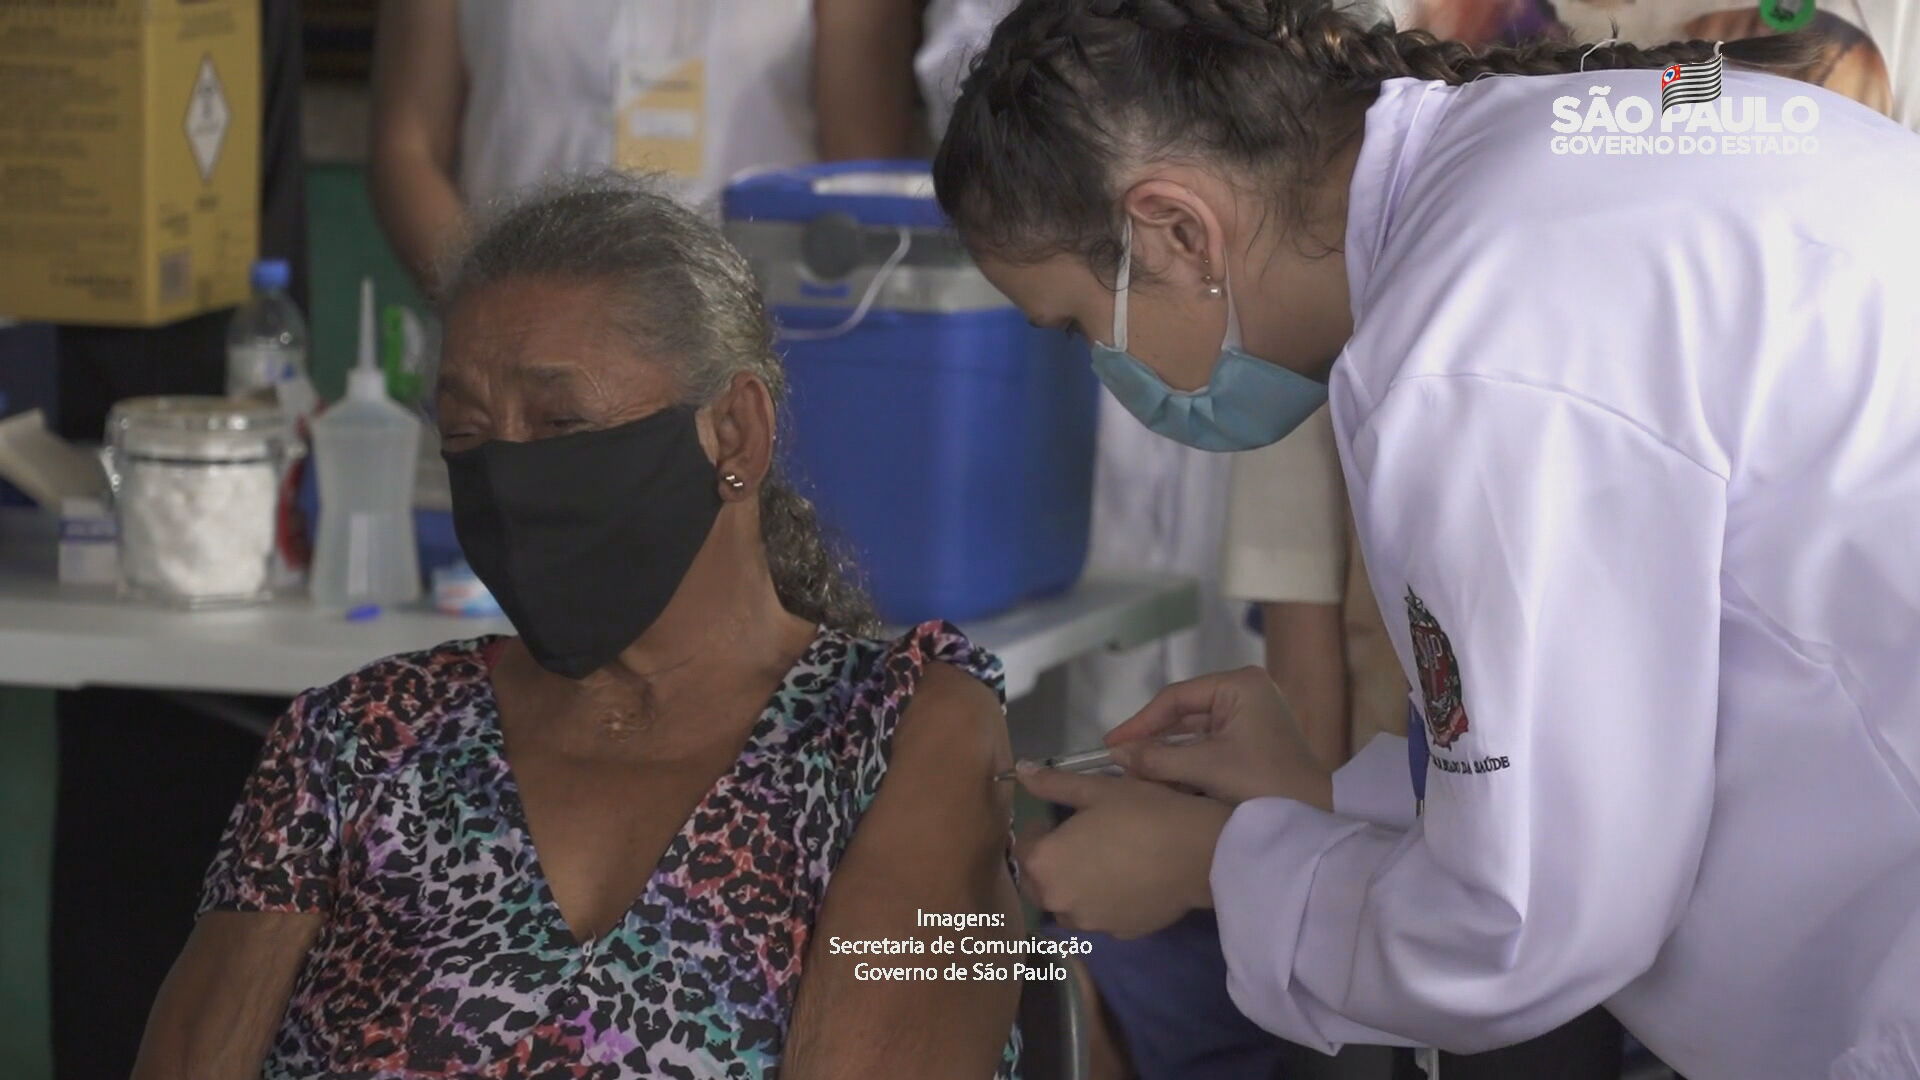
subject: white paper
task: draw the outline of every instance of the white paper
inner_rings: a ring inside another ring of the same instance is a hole
[[[43,507],[57,510],[62,499],[69,497],[98,497],[107,491],[106,476],[95,454],[62,439],[48,430],[41,410],[32,410],[0,421],[0,475]]]

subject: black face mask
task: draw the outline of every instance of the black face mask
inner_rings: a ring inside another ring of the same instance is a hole
[[[665,609],[707,538],[722,506],[713,466],[700,444],[693,409],[672,407],[618,427],[521,443],[491,441],[469,450],[446,454],[456,534],[469,563],[509,617],[534,659],[547,670],[576,680],[606,665],[647,630]]]

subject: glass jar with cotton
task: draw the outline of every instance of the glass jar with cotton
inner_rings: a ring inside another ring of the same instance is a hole
[[[289,465],[303,453],[289,418],[275,405],[229,398],[180,396],[131,399],[115,406],[109,416],[106,447],[103,451],[121,537],[121,590],[129,596],[188,608],[253,603],[272,596],[271,568],[278,532],[282,489]]]

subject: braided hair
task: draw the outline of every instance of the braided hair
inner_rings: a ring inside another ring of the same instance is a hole
[[[1112,267],[1120,256],[1112,179],[1130,164],[1175,157],[1209,162],[1265,191],[1289,192],[1280,209],[1298,219],[1319,172],[1362,131],[1365,110],[1384,81],[1406,76],[1460,85],[1485,75],[1558,74],[1577,70],[1650,69],[1710,59],[1715,45],[1699,40],[1646,49],[1621,42],[1594,46],[1546,40],[1522,46],[1476,49],[1417,30],[1398,30],[1389,22],[1367,25],[1331,0],[1021,0],[973,62],[933,166],[937,197],[970,245],[1016,261],[1035,261],[1066,251],[1097,267]],[[1726,42],[1720,51],[1730,63],[1788,74],[1805,69],[1817,51],[1802,34]]]

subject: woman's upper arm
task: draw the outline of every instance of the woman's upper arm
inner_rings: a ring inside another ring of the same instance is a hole
[[[993,1076],[1016,1012],[1019,988],[1015,981],[878,981],[857,979],[855,966],[969,968],[978,957],[931,951],[940,937],[1015,938],[1025,936],[1019,902],[1006,859],[1012,790],[992,777],[1011,765],[1004,714],[992,689],[947,664],[931,661],[899,728],[885,780],[837,868],[815,927],[783,1066],[789,1080],[831,1076],[902,1075],[979,1079]],[[833,939],[921,939],[928,952],[884,957],[833,953]],[[993,917],[1000,925],[955,932],[918,926],[920,914],[976,914]]]
[[[432,162],[450,175],[455,158],[465,85],[464,65],[459,42],[458,5],[456,0],[384,0],[380,9],[373,70],[373,156],[375,166]]]
[[[346,780],[348,727],[332,691],[320,690],[300,695],[270,729],[260,757],[229,819],[202,886],[200,912],[218,911],[307,914],[326,911],[332,903],[337,874],[342,800],[351,781]]]
[[[201,917],[162,987],[151,1014],[133,1074],[134,1080],[234,1080],[257,1078],[303,962],[323,922],[323,914],[214,911]]]
[[[916,140],[914,56],[920,36],[921,6],[916,0],[814,0],[814,93],[817,119],[816,148],[823,160],[895,157],[907,155]]]
[[[343,800],[350,785],[353,731],[338,686],[304,693],[275,721],[226,827],[203,885],[199,919],[154,1003],[135,1073],[136,1080],[255,1078],[283,1014],[296,977],[335,899]]]

